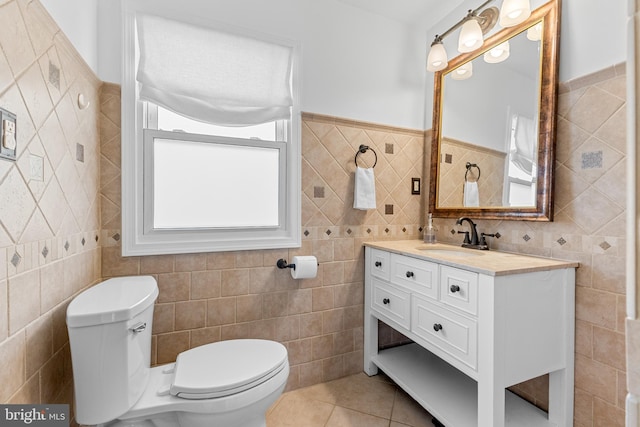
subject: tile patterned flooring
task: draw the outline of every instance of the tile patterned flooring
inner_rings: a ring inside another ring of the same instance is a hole
[[[360,373],[351,376],[284,393],[269,410],[267,414],[267,427],[433,427],[431,415],[383,374],[372,377]]]

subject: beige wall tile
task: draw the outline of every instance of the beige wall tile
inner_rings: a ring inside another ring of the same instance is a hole
[[[25,352],[26,346],[25,333],[19,333],[0,343],[0,358],[3,362],[4,369],[0,369],[0,384],[3,384],[0,388],[0,401],[7,402],[12,395],[24,384],[25,378]]]
[[[26,376],[30,377],[40,369],[52,357],[53,351],[53,341],[52,331],[53,323],[50,315],[41,316],[41,317],[26,328]]]
[[[227,298],[212,299],[207,301],[207,326],[215,326],[236,323],[236,297],[229,297]]]
[[[258,320],[262,319],[263,315],[262,316],[263,299],[262,295],[245,295],[236,297],[236,314],[238,322],[244,322]]]
[[[188,301],[186,302],[177,302],[175,305],[175,326],[176,330],[190,330],[205,327],[206,305],[206,301]]]
[[[191,299],[207,299],[220,297],[221,291],[221,275],[220,271],[195,271],[191,273]]]
[[[40,278],[37,270],[15,276],[9,279],[8,283],[9,305],[9,334],[12,335],[24,327],[30,322],[38,318],[40,314]]]
[[[188,331],[183,331],[157,335],[157,363],[160,364],[174,362],[178,354],[183,351],[189,349],[190,335]]]
[[[589,392],[595,396],[600,398],[611,404],[616,404],[617,383],[615,382],[616,378],[616,373],[615,369],[601,363],[592,360],[581,355],[576,355],[575,362],[575,383],[576,387]]]
[[[191,275],[187,272],[180,273],[167,273],[158,275],[158,283],[159,293],[158,302],[172,302],[189,300]]]

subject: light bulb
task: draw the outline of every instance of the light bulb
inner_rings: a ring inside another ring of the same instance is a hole
[[[427,70],[432,72],[439,71],[447,67],[448,63],[447,54],[442,42],[437,42],[432,45],[428,55],[427,62]]]
[[[463,24],[459,38],[458,45],[458,51],[462,53],[471,52],[481,47],[484,41],[481,28],[477,20],[473,18],[469,19]]]
[[[531,15],[530,0],[504,0],[500,12],[499,24],[503,27],[509,27],[514,26],[523,22]]]
[[[501,62],[505,60],[509,57],[510,53],[510,46],[508,41],[506,41],[499,45],[488,51],[484,54],[484,58],[485,62],[490,63],[497,63]]]

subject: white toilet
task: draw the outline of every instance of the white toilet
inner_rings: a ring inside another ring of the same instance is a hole
[[[76,421],[81,424],[120,427],[213,427],[266,427],[265,415],[267,410],[283,392],[289,373],[287,350],[282,344],[273,341],[249,339],[223,341],[205,345],[180,353],[175,363],[150,368],[151,337],[154,303],[158,295],[156,280],[150,275],[109,279],[79,294],[70,304],[67,310],[67,324],[69,333],[75,388],[75,405]]]

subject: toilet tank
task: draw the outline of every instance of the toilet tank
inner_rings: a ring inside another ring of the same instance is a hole
[[[151,335],[154,303],[158,295],[157,283],[151,275],[108,279],[84,291],[75,297],[68,306],[66,319],[69,335],[74,380],[76,421],[81,424],[90,425],[108,422],[126,413],[140,397],[146,387],[150,370]]]

